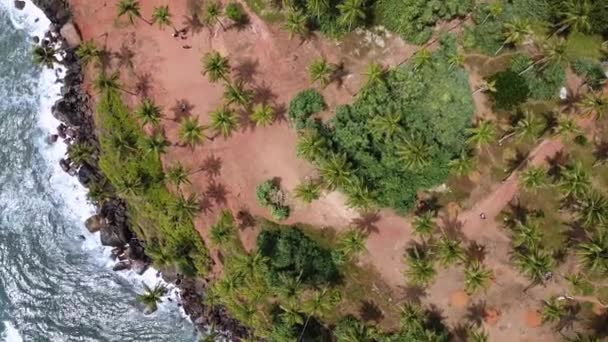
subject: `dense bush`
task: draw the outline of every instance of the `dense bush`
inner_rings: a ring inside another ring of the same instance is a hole
[[[268,180],[256,186],[256,199],[260,205],[269,208],[272,216],[275,220],[283,220],[289,217],[290,209],[285,203],[284,194],[276,183],[272,180]]]
[[[314,89],[309,89],[299,92],[290,102],[288,112],[288,116],[294,126],[297,130],[301,130],[306,126],[307,122],[311,116],[323,110],[326,106],[325,102],[322,95]]]
[[[584,78],[585,82],[592,88],[595,90],[600,89],[605,84],[606,80],[606,75],[601,64],[592,61],[587,59],[576,59],[571,65],[574,72],[578,75]]]
[[[525,79],[514,71],[508,70],[503,72],[500,72],[490,77],[490,81],[494,82],[495,84],[496,91],[490,94],[495,102],[497,108],[509,110],[525,102],[529,95],[530,91]]]
[[[331,256],[330,251],[323,248],[314,241],[309,238],[299,229],[292,227],[278,227],[267,224],[257,238],[257,249],[264,256],[268,258],[268,264],[270,273],[274,282],[278,281],[280,275],[296,278],[299,277],[302,282],[312,284],[332,283],[338,279],[338,270]]]
[[[537,100],[550,100],[558,97],[560,89],[565,84],[565,67],[560,64],[553,63],[546,65],[538,64],[531,68],[533,62],[531,58],[525,55],[519,54],[511,60],[511,71],[522,75],[529,90],[529,98]]]
[[[459,16],[464,16],[470,11],[472,4],[472,0],[402,0],[398,1],[392,0],[378,0],[375,5],[376,9],[376,19],[379,24],[384,25],[387,29],[399,34],[407,41],[417,44],[423,44],[431,37],[433,28],[436,22],[440,20],[447,20]]]
[[[304,156],[319,166],[326,181],[346,192],[353,207],[363,207],[367,199],[382,207],[392,207],[404,213],[415,203],[417,190],[434,187],[444,181],[448,173],[448,162],[462,151],[466,144],[465,132],[470,123],[473,106],[466,73],[462,69],[447,62],[456,52],[453,39],[446,39],[439,51],[433,54],[429,64],[417,66],[410,64],[388,71],[381,82],[373,82],[362,89],[353,105],[338,106],[335,115],[327,126],[318,122],[308,125],[308,131],[301,135],[300,140],[313,136],[318,137],[313,150],[315,154]]]

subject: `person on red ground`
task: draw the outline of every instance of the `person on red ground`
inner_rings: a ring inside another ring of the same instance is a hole
[[[482,220],[485,220],[486,218],[486,217],[485,213],[481,212],[483,213],[479,213],[481,214],[479,215]]]

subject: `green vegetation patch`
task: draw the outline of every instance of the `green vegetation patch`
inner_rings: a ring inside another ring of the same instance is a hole
[[[497,107],[503,109],[511,109],[525,102],[529,95],[530,91],[525,79],[521,76],[510,70],[509,70],[495,74],[489,80],[495,84],[496,91],[490,93]]]
[[[353,104],[338,107],[334,118],[327,124],[308,118],[300,134],[298,153],[318,166],[325,183],[330,188],[340,188],[349,196],[349,206],[366,209],[372,202],[381,207],[391,207],[403,213],[414,204],[417,190],[430,188],[444,182],[449,172],[448,162],[461,153],[466,146],[466,133],[474,110],[466,73],[460,68],[448,62],[456,52],[453,38],[443,40],[441,50],[407,65],[390,70],[364,87]],[[296,128],[303,125],[296,120]],[[292,104],[300,97],[296,96]]]
[[[603,40],[600,35],[588,35],[578,32],[574,32],[568,36],[566,47],[566,53],[569,59],[573,61],[580,58],[585,58],[599,61],[602,57],[601,49]]]
[[[511,70],[523,77],[530,91],[530,98],[536,100],[549,100],[558,98],[560,89],[565,83],[565,68],[563,64],[559,63],[554,63],[540,64],[534,61],[528,56],[521,54],[517,54],[511,61]]]
[[[588,59],[576,59],[571,65],[574,72],[578,75],[584,78],[585,83],[589,85],[592,89],[597,90],[601,89],[606,82],[606,75],[603,68],[601,64]]]
[[[288,218],[290,214],[290,210],[289,206],[285,205],[285,195],[276,182],[272,180],[267,180],[256,187],[256,199],[260,205],[269,208],[273,218],[280,221]]]

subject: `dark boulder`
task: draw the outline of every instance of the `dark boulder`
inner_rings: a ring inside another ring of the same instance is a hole
[[[116,247],[111,250],[111,254],[110,255],[112,260],[116,260],[117,259],[119,255],[123,254],[124,250],[122,247]]]
[[[79,169],[78,170],[78,179],[81,184],[85,187],[89,185],[91,181],[95,180],[96,176],[96,170],[91,166],[87,163],[83,163]]]
[[[58,125],[57,130],[57,134],[60,138],[65,139],[67,137],[65,133],[65,129],[68,127],[62,123]]]
[[[14,3],[14,7],[19,10],[23,10],[24,9],[26,4],[25,1],[17,0],[15,0]]]
[[[70,169],[70,164],[68,160],[61,158],[63,159],[60,159],[59,163],[61,167],[64,172],[68,172]]]
[[[58,135],[56,134],[50,134],[47,138],[46,140],[48,144],[54,144],[58,139]]]
[[[85,226],[89,232],[94,233],[101,230],[105,225],[105,219],[101,216],[97,214],[88,218],[85,222]]]
[[[130,269],[131,267],[132,266],[130,261],[126,260],[125,261],[121,261],[117,263],[113,266],[113,271],[121,271]]]
[[[127,244],[128,240],[128,232],[121,226],[109,225],[105,225],[100,231],[100,238],[101,244],[105,246],[116,247],[121,247]]]
[[[70,13],[68,9],[68,5],[66,0],[33,0],[34,4],[43,11],[50,21],[56,24],[56,26],[60,26],[64,24],[68,21],[70,17]]]
[[[149,264],[143,261],[139,260],[130,260],[132,267],[131,267],[133,271],[137,273],[138,275],[142,275],[149,267]]]
[[[33,44],[39,44],[40,42],[40,38],[37,36],[33,36],[31,39]]]

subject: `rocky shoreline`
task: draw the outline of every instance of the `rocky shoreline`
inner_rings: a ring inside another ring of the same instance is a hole
[[[99,147],[93,115],[94,111],[93,101],[83,88],[84,80],[80,62],[75,49],[81,39],[77,27],[72,23],[69,6],[66,0],[31,0],[35,5],[42,10],[52,23],[44,37],[34,37],[33,44],[58,46],[62,53],[63,78],[56,81],[64,84],[61,88],[61,97],[53,106],[52,115],[61,122],[55,134],[48,135],[48,143],[56,143],[60,139],[68,145],[75,143],[83,143],[93,147],[96,152],[90,162],[85,162],[78,166],[71,162],[67,156],[59,161],[63,170],[72,176],[77,177],[80,183],[88,189],[94,183],[105,179],[96,161]],[[112,256],[117,262],[114,267],[114,272],[130,269],[142,275],[152,262],[145,254],[145,242],[138,239],[128,225],[127,204],[116,196],[97,205],[96,214],[86,220],[85,225],[90,232],[99,232],[101,244],[112,248]],[[226,332],[224,338],[237,341],[248,335],[248,329],[229,316],[223,306],[210,306],[203,303],[204,293],[208,283],[208,279],[194,279],[184,278],[171,270],[161,270],[164,281],[175,283],[180,290],[181,305],[199,331],[205,331],[212,325],[216,330]],[[23,9],[25,5],[24,1],[15,0],[14,4],[17,9]]]

